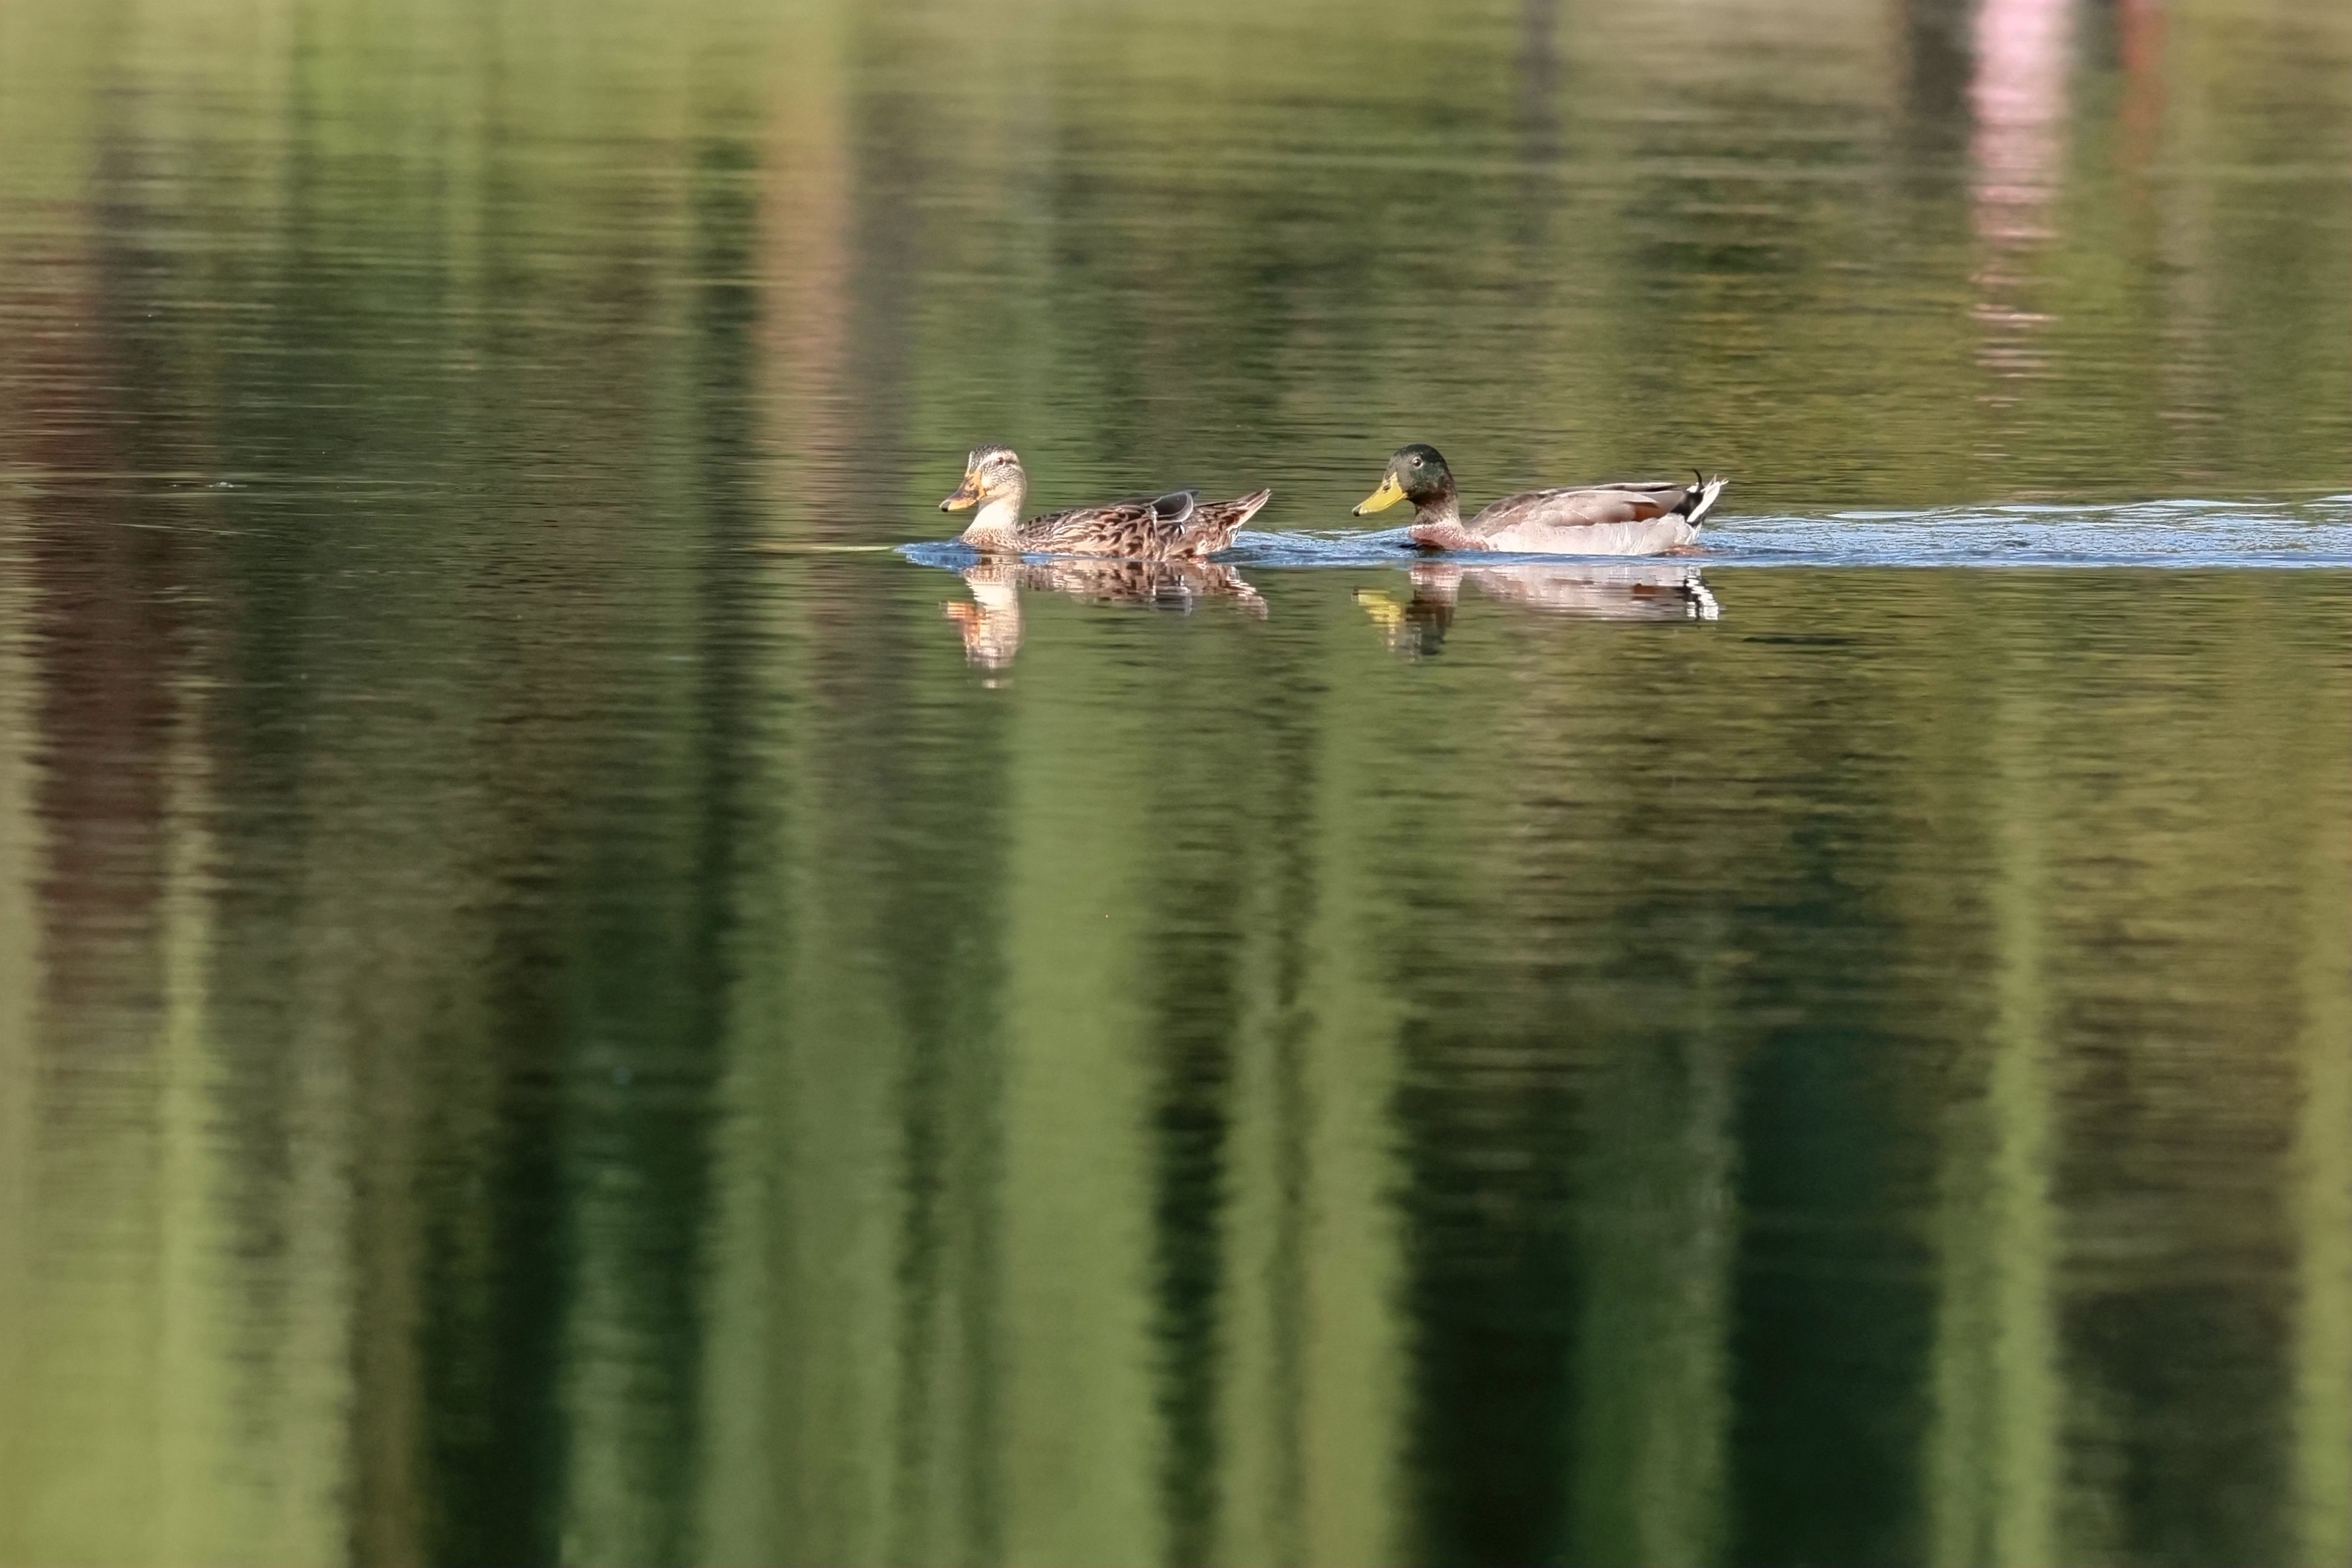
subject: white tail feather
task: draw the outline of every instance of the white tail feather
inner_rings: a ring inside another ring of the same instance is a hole
[[[1704,479],[1699,488],[1699,498],[1696,504],[1686,515],[1686,521],[1694,527],[1698,526],[1710,511],[1727,483],[1727,478],[1717,476]]]

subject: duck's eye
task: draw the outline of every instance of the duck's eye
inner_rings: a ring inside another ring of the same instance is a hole
[[[1421,468],[1423,465],[1423,459],[1416,455],[1411,458],[1412,466],[1416,468]]]

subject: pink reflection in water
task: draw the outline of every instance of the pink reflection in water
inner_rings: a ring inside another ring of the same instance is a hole
[[[1982,0],[1974,23],[1975,67],[1969,91],[1975,123],[1970,150],[1974,168],[1970,205],[1975,230],[1991,251],[1973,279],[1980,294],[1970,312],[1985,332],[1976,355],[1979,364],[2004,383],[2039,375],[2048,369],[2048,352],[2036,341],[2053,318],[2021,298],[2031,289],[2023,258],[2055,237],[2053,211],[2063,171],[2072,38],[2071,0]],[[2015,401],[2008,391],[1988,391],[1981,399],[1996,405]]]
[[[2071,55],[2071,0],[1983,0],[1974,26],[1975,68],[1970,92],[1976,124],[1970,148],[1976,173],[1971,195],[1979,234],[1998,244],[2049,238],[2046,209],[2053,197],[2060,171]]]

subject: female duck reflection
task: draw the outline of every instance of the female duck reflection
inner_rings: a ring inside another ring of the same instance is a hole
[[[1717,620],[1721,609],[1696,565],[1675,562],[1603,563],[1529,562],[1469,566],[1442,560],[1416,563],[1408,570],[1412,595],[1402,605],[1388,593],[1374,589],[1358,589],[1354,598],[1381,630],[1391,649],[1414,656],[1436,653],[1449,628],[1465,580],[1488,597],[1568,617],[1614,620]]]
[[[1010,668],[1024,637],[1021,590],[1057,592],[1090,605],[1125,605],[1189,612],[1202,600],[1229,598],[1253,617],[1264,618],[1267,608],[1258,591],[1229,566],[1197,559],[1151,561],[1066,557],[1047,560],[987,559],[960,571],[972,598],[943,604],[942,612],[959,628],[968,662],[991,673]]]

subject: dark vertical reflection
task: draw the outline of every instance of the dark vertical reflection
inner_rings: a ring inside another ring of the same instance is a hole
[[[1549,213],[1559,204],[1561,190],[1555,164],[1562,153],[1562,120],[1558,100],[1561,87],[1561,72],[1558,55],[1559,0],[1520,0],[1517,45],[1514,63],[1514,127],[1517,155],[1523,165],[1518,174],[1517,244],[1531,248],[1546,237]]]
[[[993,937],[1004,928],[1003,755],[991,714],[967,712],[968,730],[944,748],[953,772],[929,780],[907,805],[911,850],[887,891],[882,926],[890,945],[890,996],[907,1039],[904,1075],[898,1091],[904,1209],[895,1268],[901,1316],[896,1331],[899,1384],[894,1419],[888,1546],[892,1562],[995,1562],[1003,1557],[1002,1478],[998,1401],[1001,1281],[997,1260],[1002,1157],[998,1143],[1002,1084],[999,1022],[1005,957]]]
[[[1767,1036],[1744,1076],[1741,1205],[1748,1218],[1735,1279],[1733,1487],[1734,1557],[1759,1563],[1909,1561],[1918,1542],[1917,1453],[1923,1421],[1916,1374],[1930,1338],[1922,1247],[1890,1226],[1881,1194],[1898,1177],[1897,1156],[1905,1142],[1869,1085],[1875,1033],[1859,1022],[1827,1023]]]
[[[1410,1465],[1418,1493],[1413,1560],[1443,1564],[1549,1562],[1566,1531],[1572,1447],[1572,1339],[1579,1279],[1574,1247],[1572,1000],[1534,973],[1412,973],[1430,962],[1418,953],[1408,963],[1408,987],[1423,1000],[1402,1037],[1406,1075],[1399,1103],[1410,1189],[1402,1197],[1412,1379]],[[1412,889],[1406,917],[1424,932],[1454,928],[1466,915],[1428,888]]]
[[[1908,1561],[1918,1555],[1921,1522],[1917,1472],[1924,1422],[1919,1375],[1933,1331],[1925,1247],[1896,1220],[1901,1193],[1916,1184],[1919,1142],[1906,1131],[1880,1064],[1894,1021],[1842,994],[1835,975],[1889,965],[1885,924],[1859,902],[1828,843],[1827,820],[1801,827],[1790,899],[1752,939],[1772,942],[1774,984],[1742,997],[1745,1006],[1766,1015],[1799,1008],[1804,1022],[1765,1031],[1743,1069],[1738,1133],[1742,1151],[1738,1196],[1745,1220],[1735,1271],[1731,1558],[1758,1563]]]
[[[122,480],[90,478],[47,500],[36,512],[22,568],[33,589],[39,755],[33,807],[48,837],[42,885],[43,995],[58,1073],[133,1085],[153,1045],[152,1015],[161,1001],[158,903],[163,876],[172,733],[187,648],[177,604],[198,563],[177,531],[139,527]],[[168,405],[159,374],[168,359],[144,323],[160,258],[137,244],[139,172],[130,147],[109,130],[97,149],[93,204],[105,217],[87,254],[52,258],[46,279],[62,297],[65,330],[16,339],[10,446],[20,459],[68,475],[132,474],[171,454],[150,436]]]
[[[1902,50],[1901,113],[1897,122],[1910,184],[1921,195],[1960,188],[1967,172],[1961,160],[1968,145],[1971,120],[1968,95],[1974,67],[1969,35],[1973,0],[1896,0]]]
[[[1150,929],[1140,949],[1152,977],[1146,1036],[1157,1072],[1151,1110],[1153,1313],[1158,1409],[1161,1419],[1160,1502],[1165,1516],[1164,1561],[1173,1565],[1206,1562],[1213,1556],[1219,1520],[1218,1462],[1221,1378],[1230,1348],[1220,1329],[1230,1247],[1224,1219],[1235,1045],[1241,1014],[1238,974],[1243,932],[1237,915],[1244,887],[1242,853],[1213,778],[1221,758],[1205,746],[1171,760],[1160,810],[1166,818],[1148,901]]]
[[[637,1434],[626,1472],[642,1476],[652,1516],[630,1548],[650,1561],[684,1562],[695,1555],[694,1506],[698,1466],[706,1279],[704,1247],[711,1190],[712,1100],[735,973],[737,866],[766,847],[755,835],[761,820],[746,797],[748,734],[753,705],[751,595],[739,561],[756,527],[754,479],[757,298],[751,282],[757,243],[756,154],[748,140],[713,133],[693,145],[688,196],[691,222],[693,430],[691,454],[703,554],[697,586],[698,677],[686,809],[682,944],[661,1016],[648,1020],[649,1063],[615,1068],[642,1092],[625,1099],[629,1165],[643,1173],[627,1267],[648,1368],[650,1418]],[[612,957],[615,969],[660,948],[659,930],[628,931]]]
[[[1002,1321],[1003,1033],[1011,868],[1006,846],[1012,763],[1001,704],[929,708],[919,671],[936,623],[916,619],[865,574],[841,574],[810,609],[824,632],[817,656],[828,684],[847,692],[855,666],[881,660],[868,704],[843,703],[836,717],[865,790],[835,815],[871,838],[861,849],[883,997],[903,1052],[893,1091],[899,1192],[891,1283],[896,1286],[895,1387],[877,1446],[889,1461],[875,1533],[893,1562],[992,1562],[1003,1553],[1005,1456],[1000,1400],[1007,1325]],[[927,237],[908,192],[923,189],[951,140],[952,112],[921,93],[883,85],[889,66],[922,57],[929,43],[897,15],[860,10],[844,17],[848,60],[867,84],[843,110],[856,200],[832,218],[851,255],[829,310],[805,322],[794,374],[836,374],[783,438],[799,444],[816,433],[835,444],[818,466],[830,485],[814,525],[835,537],[873,514],[899,515],[900,496],[874,476],[919,469],[933,456],[911,445],[902,418],[924,372],[915,298]],[[851,342],[836,364],[821,342],[846,323]],[[785,489],[796,491],[805,468],[795,461]],[[959,367],[985,380],[995,364]]]
[[[427,1183],[418,1372],[425,1418],[422,1472],[426,1556],[438,1563],[484,1564],[557,1560],[567,1447],[557,1405],[563,1307],[573,1284],[576,1245],[569,1226],[558,1153],[565,1121],[554,1068],[565,1041],[556,999],[563,967],[544,931],[523,919],[493,926],[499,971],[484,1007],[496,1073],[488,1164],[456,1182]]]
[[[101,1289],[77,1299],[73,1283],[122,1269],[146,1288],[97,1358],[62,1364],[5,1333],[14,1386],[0,1400],[12,1458],[37,1431],[58,1456],[100,1555],[135,1549],[137,1523],[152,1500],[156,1403],[153,1347],[166,1272],[140,1243],[159,1228],[152,1195],[166,1168],[159,1133],[166,1074],[168,920],[178,742],[186,734],[185,684],[200,667],[181,605],[202,562],[175,531],[144,528],[124,479],[161,456],[142,419],[164,395],[154,377],[163,355],[141,331],[156,258],[103,232],[13,275],[0,268],[0,302],[36,278],[57,314],[47,331],[10,332],[1,353],[0,451],[8,462],[76,479],[26,504],[7,573],[32,687],[0,747],[28,765],[23,805],[38,832],[18,837],[29,917],[16,931],[31,949],[11,967],[32,982],[34,996],[7,998],[28,1035],[0,1043],[21,1075],[0,1086],[7,1112],[25,1107],[24,1141],[0,1173],[6,1207],[32,1220],[7,1260],[11,1305],[45,1282],[87,1310],[110,1306]],[[139,171],[106,128],[92,200],[113,215],[129,216]],[[0,1535],[47,1500],[16,1487],[0,1505]],[[64,1417],[34,1428],[24,1413],[44,1402]]]
[[[916,755],[892,786],[898,801],[888,876],[877,892],[876,928],[884,945],[887,1004],[906,1043],[896,1096],[903,1211],[896,1251],[898,1386],[889,1441],[893,1464],[886,1532],[891,1562],[999,1562],[1004,1553],[1003,1419],[999,1397],[1006,1327],[1001,1310],[1003,1039],[1010,866],[1006,826],[1011,766],[1003,710],[988,704],[931,716],[902,690],[893,724],[922,727]]]
[[[2130,1561],[2251,1565],[2296,1560],[2289,1491],[2293,1473],[2285,1427],[2270,1415],[2288,1406],[2290,1371],[2274,1351],[2288,1341],[2287,1300],[2263,1291],[2192,1282],[2084,1302],[2070,1335],[2078,1351],[2078,1375],[2111,1402],[2103,1412],[2120,1437],[2109,1457],[2116,1472],[2106,1476],[2123,1526],[2116,1553]],[[2190,1407],[2210,1413],[2195,1423],[2177,1423],[2168,1414]]]
[[[42,887],[44,1007],[53,1021],[57,1071],[99,1077],[140,1067],[152,1044],[151,1014],[160,1001],[156,906],[163,880],[175,679],[184,672],[186,648],[174,604],[191,568],[182,541],[170,531],[139,528],[101,484],[48,501],[29,536],[25,572],[34,591],[40,757],[33,806],[48,837]],[[99,386],[125,379],[144,384],[111,351],[125,339],[140,292],[121,257],[103,257],[80,281],[89,289],[79,306],[110,327],[34,358],[33,393],[17,409],[31,437],[20,447],[68,472],[136,469],[140,457],[110,428],[128,422]]]
[[[1317,688],[1296,668],[1286,671],[1269,747],[1268,771],[1274,785],[1264,827],[1273,849],[1273,1023],[1269,1037],[1276,1215],[1267,1288],[1272,1323],[1267,1542],[1269,1562],[1290,1568],[1307,1562],[1306,1412],[1312,1325],[1308,1319],[1309,1256],[1316,1240],[1309,1206],[1309,1117],[1306,1055],[1315,1020],[1307,1001],[1314,959],[1307,938],[1318,918],[1318,751],[1322,727],[1313,701]]]
[[[452,1056],[480,1049],[490,1059],[479,1089],[490,1109],[480,1120],[436,1095],[425,1136],[444,1154],[426,1163],[416,1330],[424,1417],[418,1483],[429,1560],[461,1564],[553,1561],[561,1552],[566,1472],[573,1455],[561,1405],[566,1309],[578,1289],[581,1241],[563,1151],[580,1134],[583,1100],[565,1092],[580,1043],[565,1015],[575,972],[568,952],[583,898],[580,802],[564,789],[514,788],[524,780],[566,781],[581,762],[530,680],[548,673],[535,626],[520,623],[487,628],[483,650],[494,663],[496,729],[478,764],[495,798],[484,836],[494,858],[495,891],[485,919],[481,1012],[446,1043]],[[530,268],[529,193],[513,142],[516,83],[493,54],[478,210],[485,294],[495,306],[487,374],[507,399],[520,402],[531,311],[546,288]],[[368,231],[372,210],[347,211],[338,198],[342,170],[321,161],[325,138],[305,135],[310,174],[299,203],[290,290],[307,301],[303,322],[334,323],[351,279],[337,276],[339,222]],[[524,581],[532,575],[526,559],[501,563]],[[299,51],[307,76],[328,68]]]

